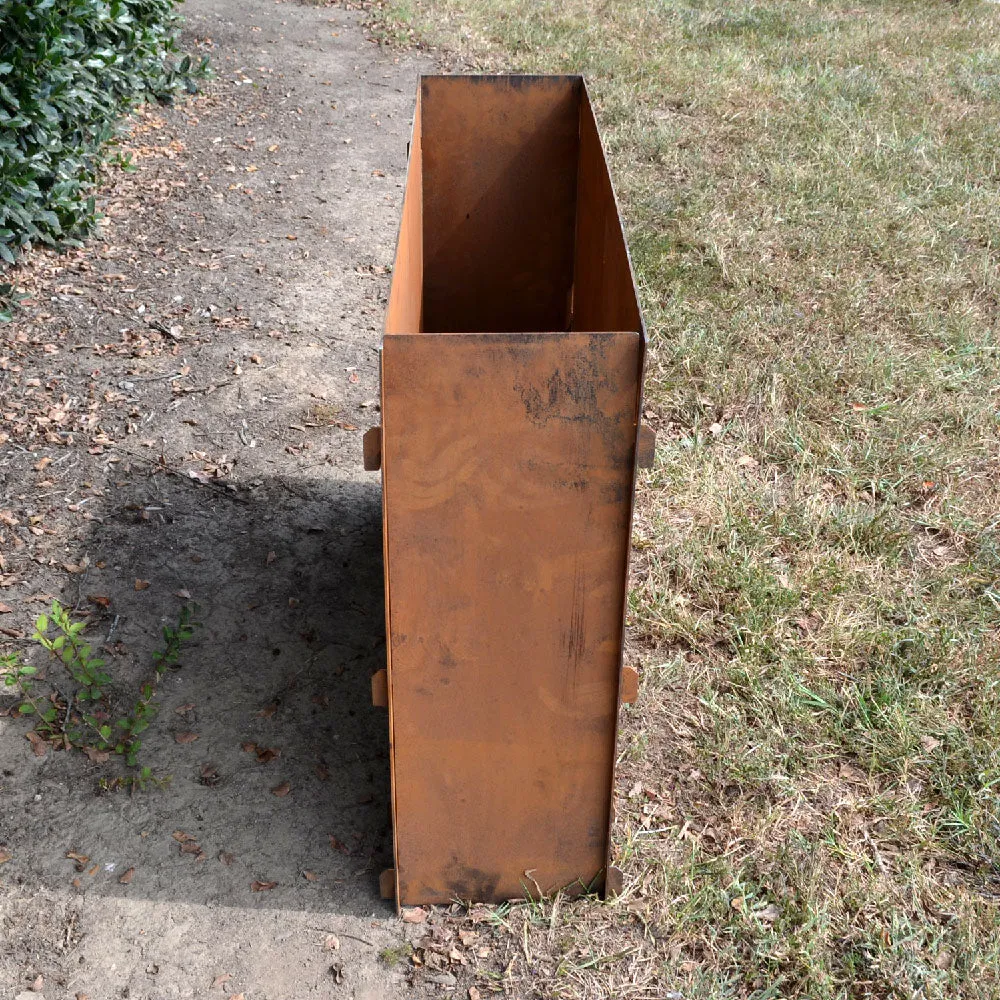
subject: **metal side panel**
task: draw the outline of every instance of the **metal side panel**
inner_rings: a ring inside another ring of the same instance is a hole
[[[512,332],[568,329],[573,269],[581,77],[517,77],[425,76],[420,85],[423,179],[424,330],[431,332]]]
[[[386,335],[383,354],[383,459],[397,895],[399,904],[501,899],[565,888],[601,887],[606,862],[642,348],[640,332],[606,333]]]

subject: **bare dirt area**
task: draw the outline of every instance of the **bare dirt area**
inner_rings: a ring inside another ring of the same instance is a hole
[[[384,660],[379,477],[361,470],[361,432],[377,421],[379,331],[401,200],[418,57],[383,53],[364,37],[354,12],[257,0],[188,0],[185,45],[209,52],[217,76],[201,93],[170,107],[144,109],[123,145],[136,170],[116,170],[101,198],[107,218],[97,239],[67,256],[36,253],[17,274],[30,297],[0,338],[0,652],[17,652],[40,670],[34,690],[58,696],[61,667],[31,640],[34,618],[56,598],[87,623],[85,635],[107,657],[117,699],[125,705],[149,676],[163,626],[176,623],[182,606],[197,605],[195,636],[159,684],[157,713],[139,755],[163,787],[107,789],[125,771],[116,760],[30,743],[12,695],[0,703],[0,981],[3,996],[68,997],[386,997],[412,991],[391,951],[424,928],[401,922],[378,894],[378,875],[391,861],[386,717],[370,704],[370,676]]]

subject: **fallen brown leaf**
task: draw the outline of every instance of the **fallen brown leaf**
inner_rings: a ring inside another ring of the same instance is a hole
[[[86,755],[92,763],[101,764],[106,763],[110,758],[110,751],[104,751],[91,747],[86,747],[84,751]]]
[[[101,595],[88,595],[87,599],[90,602],[105,608],[109,608],[111,604],[111,601],[109,597]]]
[[[197,855],[201,853],[200,845],[196,841],[188,840],[180,845],[180,853]]]
[[[273,716],[277,710],[278,706],[276,703],[271,703],[261,708],[257,713],[257,717],[265,718],[269,718]]]
[[[841,762],[839,766],[839,777],[843,780],[852,782],[863,783],[867,782],[868,777],[867,773],[856,767],[848,763]]]
[[[0,614],[13,613],[13,608],[1,602],[0,603]]]
[[[303,870],[303,874],[304,878],[310,881],[315,881],[318,879],[318,875],[314,871],[308,870]]]
[[[135,867],[131,867],[121,875],[118,880],[122,884],[128,885],[132,880],[135,873]]]
[[[4,864],[12,860],[13,856],[11,852],[5,847],[0,847],[0,864]]]
[[[241,748],[244,752],[248,753],[252,753],[257,751],[257,744],[250,742],[241,742]]]
[[[179,744],[189,744],[199,739],[200,734],[193,732],[180,732],[175,734],[175,742]]]
[[[48,746],[47,741],[36,732],[31,731],[26,734],[26,738],[31,744],[34,755],[38,757],[42,757],[46,754]]]
[[[232,865],[234,858],[234,854],[224,851],[219,853],[218,857],[219,861],[228,867]]]
[[[209,763],[201,765],[199,777],[199,782],[208,787],[213,787],[219,784],[220,778],[216,765]]]
[[[336,837],[333,835],[329,835],[329,840],[331,848],[344,854],[350,854],[350,848]]]
[[[185,714],[191,711],[196,707],[195,703],[186,703],[179,706],[174,709],[174,712],[179,715]]]
[[[278,883],[274,881],[269,882],[255,881],[251,883],[251,890],[257,892],[268,891],[276,887]]]
[[[281,752],[279,748],[258,748],[257,753],[257,758],[260,763],[267,763],[275,759],[280,756]]]
[[[425,922],[427,915],[427,911],[420,907],[408,907],[401,910],[401,918],[404,922],[416,924]]]
[[[212,983],[212,988],[217,988],[228,982],[232,978],[232,974],[227,972],[216,976],[215,977]]]
[[[436,972],[426,974],[427,981],[446,987],[453,987],[457,985],[457,979],[455,975],[449,972]]]
[[[136,578],[134,588],[137,591],[142,591],[148,589],[150,585],[150,581]]]
[[[171,835],[177,842],[182,843],[192,841],[194,838],[183,830],[176,830]]]
[[[271,789],[272,794],[278,797],[284,797],[290,794],[290,785],[288,781],[285,781]]]

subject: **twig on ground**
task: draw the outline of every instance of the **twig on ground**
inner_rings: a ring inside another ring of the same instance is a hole
[[[357,941],[371,947],[375,947],[374,943],[366,939],[347,933],[337,930],[332,930],[319,927],[311,926],[310,929],[323,933],[336,935],[338,937],[345,938]]]
[[[219,495],[224,496],[233,501],[248,506],[249,501],[223,486],[211,482],[193,478],[187,474],[162,463],[151,460],[128,449],[118,448],[117,450],[130,457],[148,466],[176,477],[189,484],[193,483],[210,488]]]

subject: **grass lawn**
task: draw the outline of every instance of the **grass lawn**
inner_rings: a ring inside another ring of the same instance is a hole
[[[1000,212],[1000,6],[946,0],[739,2],[704,0],[413,0],[382,5],[375,27],[388,40],[422,37],[472,69],[584,72],[599,108],[649,325],[648,417],[660,429],[656,467],[641,480],[630,603],[630,654],[642,666],[643,692],[624,722],[615,838],[626,892],[615,902],[505,906],[494,917],[516,942],[511,963],[479,986],[562,998],[1000,997]]]

